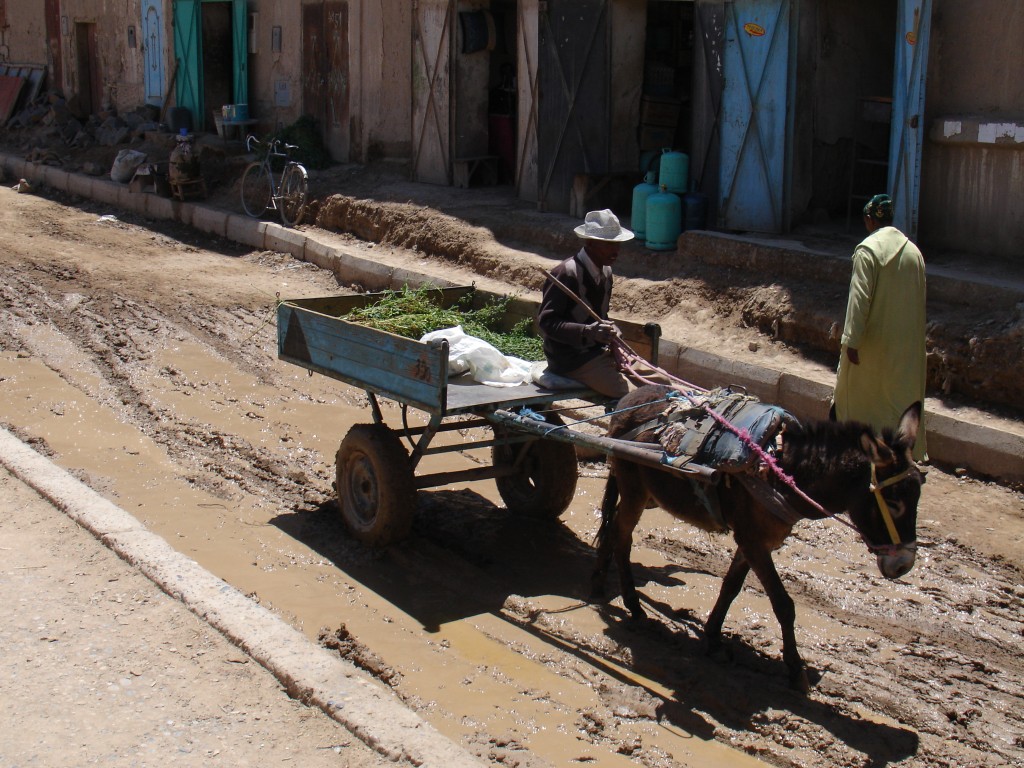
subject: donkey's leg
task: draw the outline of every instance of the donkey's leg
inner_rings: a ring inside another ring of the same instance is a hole
[[[619,573],[622,598],[633,619],[638,621],[646,618],[637,593],[633,576],[630,557],[633,533],[642,515],[649,495],[644,482],[643,473],[637,465],[626,465],[617,468],[618,485],[620,497],[613,528],[614,534],[614,554],[616,566]]]
[[[719,595],[714,606],[705,623],[706,654],[711,655],[717,652],[721,647],[721,630],[729,608],[741,590],[750,567],[741,549],[738,548],[722,583]]]
[[[593,602],[603,602],[605,598],[605,589],[607,574],[615,544],[616,531],[614,527],[617,510],[618,496],[618,490],[616,475],[613,469],[609,474],[602,501],[602,521],[598,532],[596,536],[597,554],[595,566],[591,576],[591,590],[589,600]]]
[[[795,632],[795,604],[786,591],[772,560],[770,549],[759,549],[747,553],[751,566],[766,591],[781,629],[783,641],[783,658],[789,670],[789,682],[792,687],[805,693],[809,691],[810,686],[806,668],[797,648]]]

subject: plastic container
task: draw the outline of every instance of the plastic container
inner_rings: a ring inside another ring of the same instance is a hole
[[[245,121],[249,119],[248,104],[234,104],[234,112],[233,121]]]
[[[632,199],[631,218],[630,225],[636,237],[643,240],[646,236],[646,207],[649,196],[659,191],[659,187],[655,184],[656,174],[650,170],[644,177],[644,181],[633,188]]]
[[[685,194],[688,190],[689,157],[684,153],[665,149],[660,158],[659,181],[667,187],[667,191],[680,195]]]
[[[707,195],[697,192],[692,192],[686,194],[683,198],[683,225],[684,231],[706,229],[706,224],[708,205],[708,199]]]
[[[650,195],[647,199],[645,215],[646,219],[646,237],[645,244],[646,248],[657,251],[672,250],[676,249],[678,237],[681,233],[681,200],[676,194],[667,191],[666,185],[662,182],[659,192]]]

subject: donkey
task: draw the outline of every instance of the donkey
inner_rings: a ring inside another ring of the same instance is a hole
[[[921,403],[912,404],[903,414],[895,434],[886,429],[880,437],[868,426],[854,422],[786,423],[776,461],[785,474],[792,478],[797,489],[771,474],[763,482],[773,498],[784,502],[774,504],[748,482],[739,482],[736,475],[714,486],[613,456],[602,505],[602,522],[597,537],[597,562],[592,578],[592,600],[604,600],[604,587],[611,558],[615,558],[624,602],[634,621],[645,618],[631,573],[630,552],[633,532],[645,508],[654,502],[672,515],[707,531],[720,532],[731,530],[737,548],[715,604],[704,625],[707,654],[721,650],[721,630],[729,608],[751,568],[764,587],[781,628],[784,658],[791,686],[806,693],[810,686],[805,666],[798,652],[794,630],[795,608],[772,561],[772,552],[782,545],[798,519],[816,519],[846,511],[870,551],[876,555],[879,570],[886,579],[899,579],[913,568],[916,552],[916,516],[923,476],[910,456],[921,420]],[[634,441],[657,443],[652,428],[636,433],[665,411],[669,386],[646,384],[622,398],[610,423],[608,437],[627,436]],[[707,499],[717,494],[719,512]]]

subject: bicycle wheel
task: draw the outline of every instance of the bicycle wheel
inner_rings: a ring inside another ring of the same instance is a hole
[[[268,174],[266,163],[253,162],[247,167],[243,175],[241,191],[242,206],[246,214],[254,218],[259,218],[266,212],[271,200],[271,180]]]
[[[289,163],[284,170],[281,181],[280,200],[279,208],[282,221],[287,226],[295,226],[300,222],[305,210],[308,193],[308,178],[306,170],[300,163]]]

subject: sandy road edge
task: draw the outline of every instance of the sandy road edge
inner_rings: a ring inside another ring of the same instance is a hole
[[[386,758],[419,766],[453,768],[482,765],[476,759],[402,704],[391,691],[376,683],[334,653],[315,645],[291,626],[173,548],[128,513],[102,497],[0,427],[0,463],[169,594],[181,602],[273,674],[293,697],[320,709]]]

